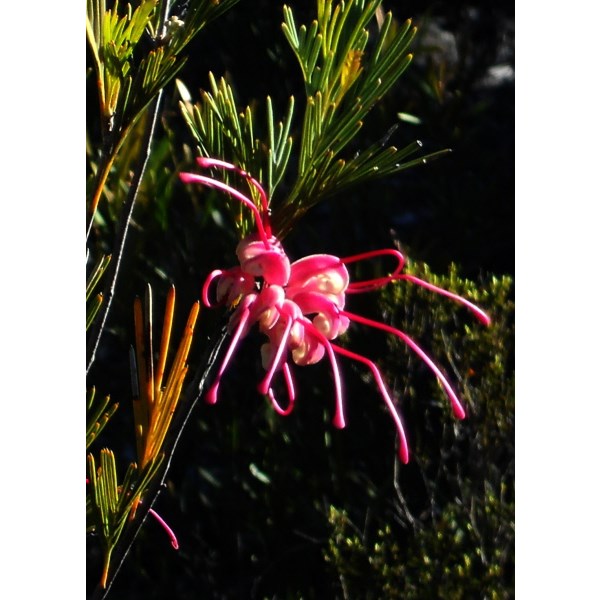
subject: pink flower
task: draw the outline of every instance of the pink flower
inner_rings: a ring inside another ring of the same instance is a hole
[[[236,251],[240,265],[224,271],[218,269],[209,274],[202,288],[202,300],[207,307],[214,305],[209,296],[215,282],[216,303],[234,307],[229,326],[232,337],[213,384],[207,393],[207,402],[216,403],[219,384],[239,343],[255,324],[267,340],[261,349],[262,363],[266,373],[258,385],[258,391],[268,397],[278,414],[287,415],[292,411],[296,397],[291,363],[301,366],[315,364],[327,356],[331,366],[335,389],[335,412],[333,423],[338,429],[345,426],[342,382],[336,357],[344,356],[367,366],[372,373],[379,391],[394,420],[399,437],[399,455],[404,464],[408,462],[408,446],[401,418],[379,369],[370,359],[334,343],[348,328],[352,322],[385,331],[403,340],[429,367],[445,390],[457,419],[465,418],[465,412],[456,394],[443,374],[427,354],[405,333],[391,326],[361,316],[346,310],[346,295],[373,291],[393,281],[406,280],[448,297],[469,308],[482,323],[489,325],[490,319],[486,313],[462,297],[403,272],[404,256],[396,249],[382,249],[345,258],[324,254],[311,255],[290,263],[281,243],[273,234],[270,227],[267,195],[260,184],[247,173],[231,164],[219,160],[200,158],[196,160],[202,168],[215,167],[236,172],[247,180],[260,197],[261,206],[257,207],[249,198],[227,184],[205,176],[191,173],[181,173],[179,178],[186,183],[197,183],[224,191],[238,200],[253,213],[257,231],[241,240]],[[347,268],[348,264],[389,255],[396,260],[396,269],[387,277],[351,282]],[[272,384],[277,373],[282,374],[287,389],[288,401],[286,409],[281,407],[274,394]]]

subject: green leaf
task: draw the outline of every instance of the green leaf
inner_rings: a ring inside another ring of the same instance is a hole
[[[391,13],[387,14],[371,49],[366,45],[374,29],[372,22],[382,1],[353,0],[335,3],[331,0],[318,0],[317,18],[309,28],[305,25],[297,26],[291,8],[284,7],[283,32],[299,62],[305,81],[307,101],[303,123],[299,157],[298,178],[287,199],[274,215],[273,225],[279,236],[286,235],[297,218],[320,201],[351,186],[396,172],[418,163],[401,164],[401,160],[420,147],[413,144],[401,150],[373,147],[353,158],[343,159],[342,153],[363,127],[364,120],[376,104],[393,86],[411,62],[411,55],[406,53],[416,31],[409,20],[400,27],[393,27],[394,22]]]
[[[86,285],[86,301],[90,300],[90,297],[94,292],[102,276],[109,264],[111,259],[111,255],[103,255],[96,264],[93,268],[87,280]]]
[[[103,300],[103,294],[99,293],[87,304],[86,309],[86,332],[93,323],[98,312],[102,304]]]
[[[103,297],[101,293],[97,293],[92,297],[111,259],[111,255],[103,255],[92,269],[86,283],[86,332],[93,322],[100,308],[103,301]]]
[[[90,446],[114,414],[118,408],[118,403],[114,403],[109,406],[110,402],[110,396],[107,396],[101,400],[95,402],[95,389],[93,386],[88,393],[87,408],[86,443],[86,450]]]
[[[152,481],[156,477],[164,456],[160,455],[140,471],[134,462],[129,465],[122,484],[118,483],[116,460],[113,451],[103,448],[100,452],[100,464],[97,469],[93,454],[88,454],[88,480],[89,484],[88,499],[88,530],[96,532],[100,537],[104,550],[104,567],[100,584],[104,588],[108,577],[111,555],[129,520],[132,511],[143,496]]]
[[[413,59],[407,50],[416,32],[410,20],[399,26],[388,12],[378,31],[374,19],[382,0],[335,2],[331,0],[317,0],[317,18],[308,25],[297,25],[291,8],[284,5],[282,30],[299,63],[305,81],[306,103],[299,143],[297,176],[287,197],[282,199],[275,196],[275,189],[284,178],[291,154],[294,136],[292,128],[294,100],[290,99],[286,116],[276,125],[271,99],[267,98],[266,135],[250,106],[242,110],[237,105],[231,86],[223,79],[218,81],[210,74],[210,90],[201,92],[201,101],[192,106],[186,89],[180,104],[184,118],[197,142],[200,155],[219,158],[235,164],[263,183],[270,200],[273,230],[280,239],[288,233],[295,222],[314,205],[353,186],[415,166],[447,151],[436,152],[425,157],[409,159],[421,149],[418,141],[399,149],[382,142],[346,158],[344,154],[360,132],[369,113],[398,80]],[[253,229],[252,219],[236,203],[230,202],[228,206],[242,237]],[[236,174],[219,172],[218,177],[234,187],[247,185]],[[250,188],[249,193],[258,204],[257,191]]]
[[[267,194],[272,197],[286,170],[291,153],[293,141],[290,132],[294,110],[294,99],[290,98],[285,115],[282,120],[277,121],[271,99],[266,99],[265,121],[257,122],[254,111],[249,105],[242,109],[238,107],[231,85],[223,78],[217,81],[212,73],[209,73],[210,91],[203,91],[201,100],[193,105],[188,101],[179,102],[183,117],[198,145],[198,151],[201,156],[216,157],[232,162],[264,184]],[[236,224],[243,236],[254,227],[246,212],[240,212],[238,203],[231,204],[231,210],[234,214]],[[233,174],[219,172],[219,177],[232,185],[244,185],[246,184]],[[255,189],[248,189],[255,202],[260,202]]]

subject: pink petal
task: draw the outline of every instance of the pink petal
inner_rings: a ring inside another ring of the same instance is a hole
[[[313,291],[331,294],[340,294],[344,292],[349,282],[349,276],[347,270],[338,257],[331,255],[319,254],[305,257],[292,263],[290,278],[288,284],[288,297],[292,300],[295,293],[302,291]]]
[[[258,295],[252,305],[249,320],[251,324],[258,322],[261,331],[265,333],[275,325],[279,317],[279,307],[283,304],[285,296],[283,288],[273,285],[274,286],[264,287]]]
[[[325,349],[324,345],[317,341],[314,335],[310,335],[305,332],[302,343],[292,348],[292,356],[294,363],[300,366],[306,366],[318,363],[323,357],[325,353]]]
[[[294,301],[298,306],[304,315],[316,314],[321,318],[316,318],[312,323],[329,339],[335,339],[341,331],[346,329],[349,321],[340,317],[340,307],[335,304],[327,295],[315,292],[303,292],[298,294],[294,297]]]
[[[243,271],[254,277],[262,277],[267,284],[273,285],[284,286],[288,281],[290,273],[290,264],[288,258],[275,251],[264,251],[262,254],[246,260],[241,263]]]

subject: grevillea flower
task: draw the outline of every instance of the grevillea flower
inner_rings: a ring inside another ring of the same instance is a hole
[[[239,265],[226,270],[216,270],[209,274],[202,287],[202,300],[206,306],[225,305],[234,308],[229,325],[231,341],[206,398],[209,403],[216,403],[221,380],[240,342],[255,324],[266,339],[261,349],[262,363],[266,373],[258,385],[258,391],[268,397],[274,409],[281,415],[288,415],[293,409],[296,397],[291,364],[305,366],[317,363],[326,356],[331,366],[335,389],[335,412],[333,423],[338,429],[345,426],[342,383],[336,358],[343,356],[363,364],[371,371],[379,391],[393,418],[399,437],[399,455],[404,464],[408,462],[408,446],[402,422],[379,368],[370,359],[334,343],[352,322],[385,331],[398,337],[427,364],[445,390],[457,419],[465,418],[465,412],[456,394],[442,372],[413,339],[403,332],[393,327],[356,314],[346,309],[346,295],[373,291],[393,281],[406,280],[454,300],[471,310],[480,321],[488,325],[491,319],[478,307],[461,297],[411,275],[402,273],[405,261],[403,255],[396,249],[384,249],[342,258],[327,254],[316,254],[291,262],[271,229],[267,196],[260,184],[246,172],[224,161],[206,158],[197,158],[200,168],[218,168],[235,172],[245,178],[260,198],[260,205],[229,185],[207,176],[191,173],[180,173],[180,179],[186,183],[196,183],[223,191],[242,203],[254,216],[256,231],[241,240],[236,249]],[[383,256],[391,256],[397,263],[392,273],[384,277],[352,282],[346,265]],[[276,374],[281,374],[287,389],[288,401],[285,409],[276,399],[272,385]]]

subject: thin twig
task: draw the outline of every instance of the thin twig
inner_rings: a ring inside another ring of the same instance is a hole
[[[107,274],[106,284],[103,293],[104,300],[100,312],[91,329],[91,333],[88,339],[87,352],[87,361],[86,374],[88,373],[95,359],[96,352],[104,329],[114,294],[118,277],[134,206],[151,151],[151,147],[158,116],[163,91],[161,90],[153,102],[151,110],[150,120],[146,129],[143,144],[145,150],[130,186],[126,201],[122,211],[112,260]]]
[[[399,466],[400,464],[397,456],[394,462],[394,488],[401,508],[404,516],[411,526],[415,529],[418,527],[418,523],[410,511],[409,507],[400,485],[400,470]]]

